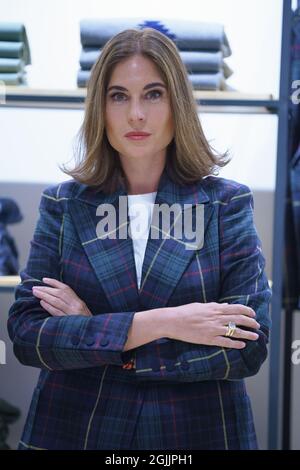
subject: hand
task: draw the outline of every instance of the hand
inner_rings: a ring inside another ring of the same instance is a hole
[[[83,302],[69,286],[55,279],[49,278],[43,278],[43,282],[53,287],[39,286],[34,286],[32,289],[33,295],[40,299],[41,306],[49,313],[53,316],[80,315],[93,316],[84,302]]]
[[[245,347],[246,343],[240,340],[247,340],[254,341],[258,339],[258,334],[237,327],[233,336],[234,340],[225,336],[228,323],[231,322],[246,328],[257,329],[261,326],[255,320],[255,312],[249,307],[239,304],[221,304],[213,302],[214,303],[192,303],[173,308],[169,308],[170,315],[173,317],[168,322],[168,337],[191,343],[217,346],[236,349],[241,349]]]

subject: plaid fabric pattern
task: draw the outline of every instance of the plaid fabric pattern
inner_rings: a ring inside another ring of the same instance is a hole
[[[193,220],[195,224],[196,204],[204,204],[204,247],[186,250],[184,241],[173,238],[149,238],[143,265],[141,287],[137,288],[135,265],[131,238],[113,239],[96,237],[96,226],[99,221],[96,211],[99,204],[114,203],[118,215],[118,197],[127,193],[121,188],[112,195],[105,195],[72,180],[47,188],[41,198],[40,215],[31,244],[27,265],[21,273],[21,283],[15,290],[16,299],[9,312],[8,328],[16,356],[24,364],[42,369],[33,397],[19,449],[253,449],[257,447],[250,403],[242,378],[255,374],[266,357],[266,347],[270,322],[268,312],[270,293],[264,271],[264,260],[252,217],[252,196],[248,188],[235,182],[210,176],[197,184],[181,186],[173,183],[164,170],[160,181],[155,203],[193,204]],[[240,351],[196,345],[164,338],[127,352],[123,351],[134,313],[146,309],[175,306],[191,302],[213,302],[245,303],[255,309],[261,326],[260,339]],[[68,284],[87,305],[94,317],[50,317],[30,291],[33,285],[42,285],[42,277],[54,277]],[[136,369],[123,368],[133,353],[136,360]]]

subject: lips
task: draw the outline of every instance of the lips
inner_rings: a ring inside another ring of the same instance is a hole
[[[125,134],[125,137],[147,137],[152,134],[145,132],[143,132],[132,131]]]
[[[151,134],[144,132],[133,132],[135,131],[125,134],[125,135],[128,139],[136,141],[141,141],[147,139]]]

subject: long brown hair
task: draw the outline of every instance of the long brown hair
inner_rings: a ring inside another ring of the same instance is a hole
[[[75,154],[75,168],[68,170],[65,166],[61,167],[62,171],[80,182],[107,192],[114,192],[117,185],[126,183],[118,153],[110,144],[107,138],[105,127],[106,90],[114,67],[122,60],[137,54],[141,54],[153,61],[166,85],[170,98],[174,127],[174,137],[168,147],[166,165],[168,173],[173,180],[179,184],[193,183],[210,174],[216,174],[219,168],[224,166],[228,163],[227,153],[219,155],[215,153],[205,137],[198,115],[197,105],[193,96],[192,86],[189,80],[185,66],[181,59],[177,48],[173,41],[159,31],[152,28],[145,28],[141,30],[128,29],[121,32],[110,39],[104,46],[98,59],[93,67],[88,85],[84,120],[78,135],[78,145]]]

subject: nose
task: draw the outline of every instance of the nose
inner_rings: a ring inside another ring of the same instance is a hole
[[[130,103],[128,114],[128,118],[130,122],[134,122],[138,121],[138,122],[146,120],[145,119],[145,111],[142,104],[139,99],[132,99]]]

